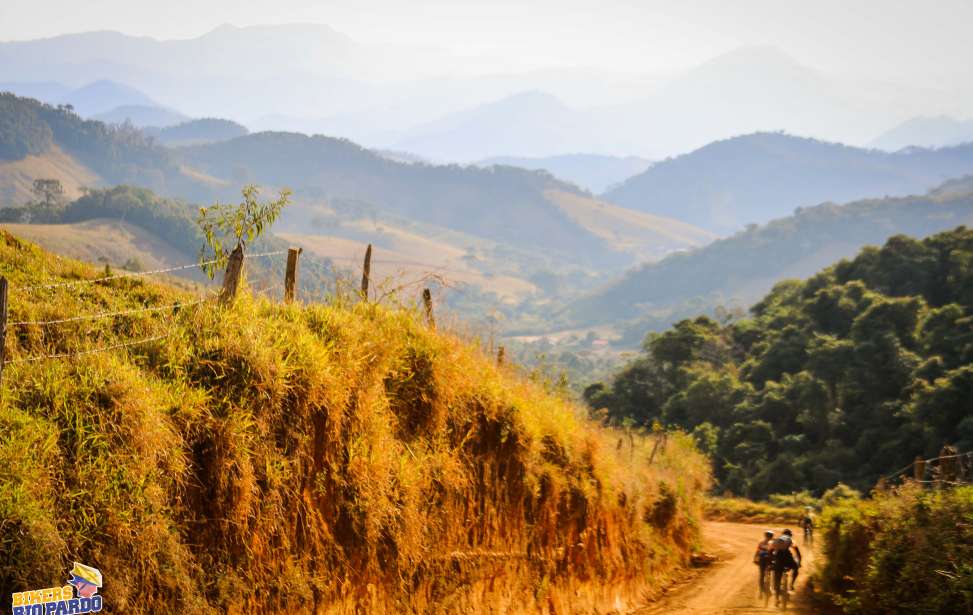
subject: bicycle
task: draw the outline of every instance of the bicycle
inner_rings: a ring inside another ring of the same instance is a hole
[[[803,539],[804,541],[804,545],[809,547],[813,546],[813,526],[805,525],[803,529],[804,531]]]
[[[769,563],[763,567],[759,573],[761,576],[759,586],[760,584],[760,597],[762,598],[764,608],[768,607],[770,599],[773,593],[771,585],[771,579],[773,575],[773,567]]]
[[[774,590],[776,594],[776,603],[778,608],[783,611],[786,610],[789,602],[789,587],[788,574],[794,569],[788,566],[779,571],[775,566],[773,573],[774,583]]]

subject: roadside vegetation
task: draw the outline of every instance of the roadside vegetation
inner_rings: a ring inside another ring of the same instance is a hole
[[[789,494],[772,494],[764,501],[755,501],[744,498],[726,496],[720,497],[715,496],[707,498],[704,505],[704,514],[708,520],[750,523],[771,523],[796,526],[805,514],[807,507],[811,507],[816,515],[823,508],[847,499],[861,497],[860,492],[840,483],[817,498],[807,490]]]
[[[903,487],[889,492],[875,492],[869,500],[846,499],[825,510],[821,521],[826,562],[818,574],[823,590],[850,615],[870,615],[908,613],[973,613],[973,486],[939,490],[925,490],[913,482]]]
[[[0,425],[0,586],[26,589],[59,583],[74,559],[98,566],[110,587],[111,610],[125,613],[315,611],[326,607],[333,612],[464,612],[522,607],[562,611],[633,604],[659,588],[689,561],[709,480],[708,465],[689,436],[672,433],[656,451],[657,436],[640,436],[599,426],[578,406],[528,380],[458,335],[430,328],[411,303],[383,306],[336,294],[320,304],[281,304],[242,293],[229,308],[209,303],[169,310],[50,325],[12,326],[8,332]],[[0,271],[11,284],[10,321],[42,321],[193,301],[196,297],[142,277],[75,286],[23,291],[28,284],[92,280],[103,274],[90,266],[53,256],[6,233],[0,236]],[[85,351],[157,336],[161,339],[128,348],[28,362],[37,356]]]

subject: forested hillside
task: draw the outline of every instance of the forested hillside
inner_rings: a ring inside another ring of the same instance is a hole
[[[594,268],[621,268],[634,262],[705,243],[713,237],[710,233],[674,220],[634,212],[626,213],[621,240],[601,229],[599,218],[613,219],[609,206],[547,173],[507,167],[489,168],[408,164],[392,161],[346,140],[289,133],[261,133],[222,140],[245,132],[242,126],[218,120],[202,120],[156,133],[159,139],[175,142],[222,141],[174,149],[163,147],[145,133],[125,125],[113,126],[80,118],[68,108],[49,105],[3,93],[0,106],[0,180],[3,168],[32,154],[42,155],[56,146],[98,175],[101,185],[128,184],[150,188],[158,194],[200,203],[235,198],[241,185],[255,183],[270,187],[291,187],[295,193],[295,207],[289,212],[302,232],[308,232],[316,207],[366,212],[366,217],[400,217],[500,243],[501,249],[527,251],[536,259]],[[0,197],[7,187],[0,185]]]
[[[475,163],[480,166],[507,165],[533,170],[545,170],[557,177],[565,180],[596,193],[602,192],[643,171],[651,164],[650,160],[634,156],[626,157],[578,153],[541,157],[500,156],[481,160]]]
[[[779,280],[792,277],[805,277],[841,258],[852,256],[864,245],[882,243],[890,236],[901,233],[922,237],[963,224],[973,225],[973,179],[950,181],[925,196],[864,200],[844,205],[826,204],[803,209],[790,216],[739,233],[690,252],[676,254],[633,270],[608,286],[569,305],[558,317],[562,326],[569,327],[631,320],[629,343],[636,343],[647,330],[661,330],[681,318],[712,311],[715,306],[746,306],[755,301]]]
[[[198,181],[185,175],[166,149],[155,144],[140,131],[128,125],[108,125],[98,121],[81,119],[71,108],[44,104],[34,100],[17,97],[8,93],[0,94],[0,163],[19,161],[29,155],[42,155],[50,151],[55,145],[99,176],[104,183],[138,185],[169,194],[178,194],[183,192],[208,193]]]
[[[825,202],[842,202],[871,197],[923,194],[947,179],[973,173],[973,144],[935,150],[916,149],[893,153],[864,149],[778,133],[756,133],[715,142],[690,153],[658,163],[603,195],[606,200],[637,210],[675,218],[724,235],[792,213],[796,208],[816,205]]]
[[[227,140],[250,134],[247,128],[233,121],[216,118],[202,118],[193,120],[184,121],[170,126],[159,126],[143,129],[144,133],[154,138],[161,143],[168,146],[183,146]]]
[[[634,255],[659,257],[669,251],[706,243],[712,235],[695,227],[660,217],[648,217],[633,211],[626,228],[640,233],[639,245],[629,249],[599,232],[596,226],[579,220],[578,209],[584,209],[594,217],[606,206],[574,186],[557,179],[545,172],[508,167],[481,168],[452,165],[403,164],[386,158],[346,140],[289,133],[264,132],[232,140],[177,150],[180,161],[208,176],[234,184],[245,182],[291,186],[299,200],[350,203],[504,243],[517,248],[535,250],[571,263],[595,267],[615,267],[633,260]]]
[[[841,481],[863,489],[870,489],[881,475],[892,473],[918,456],[933,457],[946,442],[964,450],[973,450],[973,417],[969,404],[973,396],[973,231],[962,227],[921,240],[896,235],[880,248],[868,247],[852,260],[844,260],[805,281],[783,281],[751,309],[751,317],[724,325],[702,315],[647,338],[642,354],[607,383],[593,385],[584,392],[591,407],[618,421],[629,419],[641,424],[661,423],[690,430],[712,458],[719,488],[756,498],[810,487],[819,493]]]

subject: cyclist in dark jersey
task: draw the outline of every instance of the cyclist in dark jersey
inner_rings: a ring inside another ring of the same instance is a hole
[[[794,544],[791,529],[785,529],[780,537],[773,541],[771,548],[773,556],[773,579],[775,596],[778,603],[780,598],[780,584],[782,580],[786,585],[786,571],[792,570],[791,590],[794,589],[802,557],[799,548]],[[796,560],[794,555],[793,550],[796,554]]]
[[[758,543],[754,557],[754,563],[758,565],[759,569],[758,587],[763,594],[764,580],[768,568],[772,562],[771,546],[772,544],[774,533],[768,530],[764,532],[764,539]]]

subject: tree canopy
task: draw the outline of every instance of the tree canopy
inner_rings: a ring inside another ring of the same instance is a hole
[[[782,281],[752,309],[748,318],[722,324],[705,316],[684,320],[663,332],[647,336],[642,353],[608,382],[590,386],[584,394],[589,404],[613,419],[648,424],[656,421],[693,432],[701,448],[711,453],[719,488],[755,498],[810,487],[819,493],[841,481],[867,490],[882,476],[908,464],[917,455],[933,456],[946,442],[964,450],[973,450],[973,254],[973,231],[962,227],[919,240],[900,235],[890,238],[882,248],[870,247],[804,281]]]

